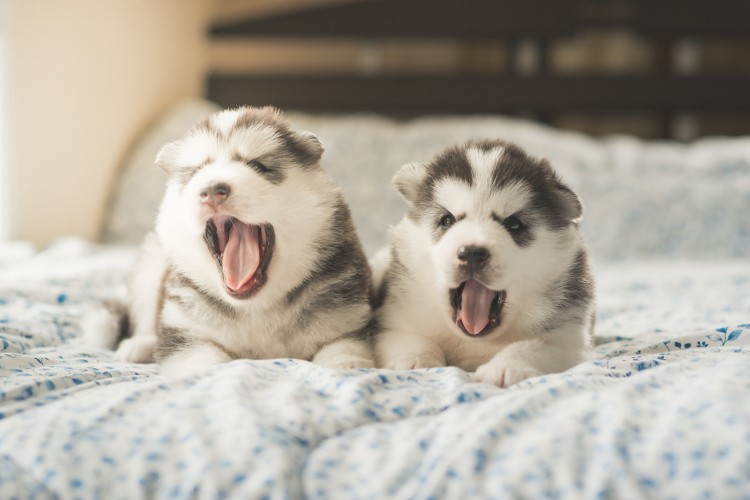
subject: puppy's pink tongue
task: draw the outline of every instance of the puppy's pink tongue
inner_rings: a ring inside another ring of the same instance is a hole
[[[227,241],[222,258],[222,264],[225,283],[230,290],[237,292],[252,279],[260,263],[260,226],[248,225],[235,220]]]
[[[461,320],[466,331],[472,335],[476,335],[483,331],[490,321],[490,315],[491,305],[497,293],[489,289],[474,279],[470,279],[465,284],[462,293],[461,309],[457,318]]]

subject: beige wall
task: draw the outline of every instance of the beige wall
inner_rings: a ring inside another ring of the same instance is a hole
[[[75,235],[93,239],[97,237],[114,172],[129,146],[146,125],[176,102],[202,94],[206,47],[204,39],[205,26],[212,11],[212,0],[16,0],[14,4],[10,53],[10,130],[14,145],[15,237],[43,245],[62,235]]]

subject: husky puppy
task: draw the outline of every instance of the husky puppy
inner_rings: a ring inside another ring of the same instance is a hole
[[[155,163],[169,174],[167,184],[153,232],[147,236],[132,276],[130,314],[131,336],[122,341],[116,353],[120,359],[131,362],[160,361],[163,373],[174,376],[194,373],[208,366],[239,358],[299,358],[335,368],[375,367],[369,336],[371,315],[369,268],[340,190],[320,166],[323,147],[312,133],[292,130],[280,112],[273,108],[246,107],[212,114],[181,139],[163,146]]]
[[[594,312],[594,289],[585,246],[577,224],[582,215],[582,205],[577,195],[560,180],[546,160],[529,157],[519,146],[498,140],[479,140],[445,150],[427,164],[406,164],[394,176],[394,184],[411,206],[403,221],[391,229],[389,261],[377,290],[382,304],[376,315],[382,327],[377,339],[376,354],[379,365],[393,370],[452,365],[474,373],[474,380],[505,387],[536,375],[562,371],[584,360],[590,343]]]

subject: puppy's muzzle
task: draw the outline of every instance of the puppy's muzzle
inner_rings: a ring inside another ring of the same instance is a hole
[[[490,259],[490,251],[484,247],[478,246],[466,246],[459,249],[457,255],[460,267],[465,269],[472,275],[482,270]]]
[[[201,202],[213,206],[218,206],[226,202],[230,194],[231,190],[229,185],[223,182],[219,182],[211,185],[201,191],[200,196]]]

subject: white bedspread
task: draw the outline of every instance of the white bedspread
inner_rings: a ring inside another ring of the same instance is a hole
[[[121,297],[134,254],[131,248],[100,249],[71,239],[37,255],[22,245],[0,247],[0,498],[135,498],[139,497],[254,498],[639,498],[750,498],[750,262],[660,262],[595,266],[599,277],[599,335],[613,340],[597,347],[594,360],[557,375],[535,378],[508,389],[470,383],[468,374],[454,367],[412,371],[363,370],[339,373],[297,360],[235,361],[183,381],[170,381],[159,376],[156,366],[118,363],[110,352],[84,347],[79,338],[81,315],[103,297]]]

